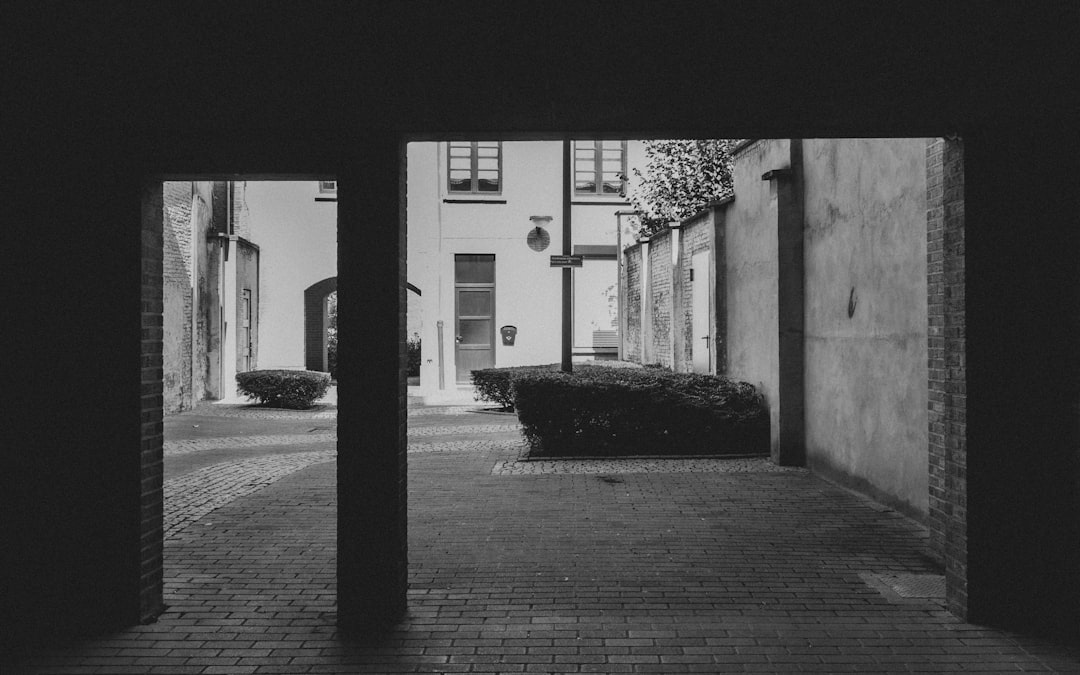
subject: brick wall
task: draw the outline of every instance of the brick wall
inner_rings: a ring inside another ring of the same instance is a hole
[[[141,323],[141,407],[140,474],[139,599],[138,614],[141,621],[149,621],[163,610],[163,367],[162,355],[163,333],[163,224],[165,213],[162,184],[155,181],[144,187],[141,226]]]
[[[649,316],[645,318],[651,322],[651,362],[671,368],[673,363],[671,336],[672,300],[671,232],[666,232],[651,238],[649,249]]]
[[[948,608],[959,616],[967,616],[966,392],[964,264],[964,201],[963,148],[959,141],[949,141],[939,138],[929,140],[927,147],[927,242],[928,330],[929,518],[931,551],[945,563]]]
[[[237,181],[232,183],[232,209],[231,216],[233,233],[248,240],[252,240],[253,235],[251,226],[250,211],[246,199],[246,193],[247,181]]]
[[[165,411],[172,413],[190,409],[193,405],[191,368],[192,346],[191,322],[192,318],[192,225],[191,220],[192,184],[188,181],[167,181],[162,186],[163,216],[162,229],[163,277],[163,391]]]
[[[642,259],[640,243],[625,249],[624,255],[623,280],[625,290],[624,317],[625,338],[623,345],[623,359],[637,363],[641,363],[641,263]]]

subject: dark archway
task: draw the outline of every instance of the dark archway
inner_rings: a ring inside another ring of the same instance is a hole
[[[337,277],[331,277],[320,281],[308,287],[304,292],[304,317],[305,365],[306,369],[325,372],[329,370],[327,351],[327,322],[326,301],[328,296],[337,290]]]

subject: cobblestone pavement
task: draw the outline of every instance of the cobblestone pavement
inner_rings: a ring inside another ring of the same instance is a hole
[[[336,483],[333,445],[217,447],[215,424],[236,439],[246,424],[264,442],[307,436],[312,417],[284,423],[182,416],[167,421],[172,440],[208,442],[174,446],[183,452],[166,458],[169,530],[165,546],[166,611],[157,622],[2,665],[7,673],[453,673],[920,672],[1080,672],[1080,650],[961,622],[943,610],[939,595],[890,592],[888,580],[923,579],[940,574],[925,557],[926,529],[894,512],[832,485],[804,470],[771,470],[759,460],[576,460],[571,463],[516,462],[521,440],[511,424],[476,424],[473,415],[432,411],[410,420],[409,611],[404,620],[381,635],[354,642],[337,635],[335,624]]]

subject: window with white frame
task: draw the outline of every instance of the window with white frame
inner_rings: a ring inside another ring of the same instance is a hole
[[[616,196],[622,194],[623,186],[622,177],[626,172],[627,141],[574,141],[575,168],[574,173],[574,186],[575,196],[596,196],[601,195]]]
[[[456,193],[500,194],[502,185],[502,143],[497,141],[450,141],[448,145],[448,192]]]
[[[320,195],[336,195],[336,190],[337,188],[336,181],[319,181],[319,191]]]

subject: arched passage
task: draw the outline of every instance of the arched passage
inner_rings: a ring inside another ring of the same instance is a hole
[[[327,355],[327,296],[337,290],[337,277],[329,277],[309,286],[304,292],[305,369],[325,372],[329,370]]]

